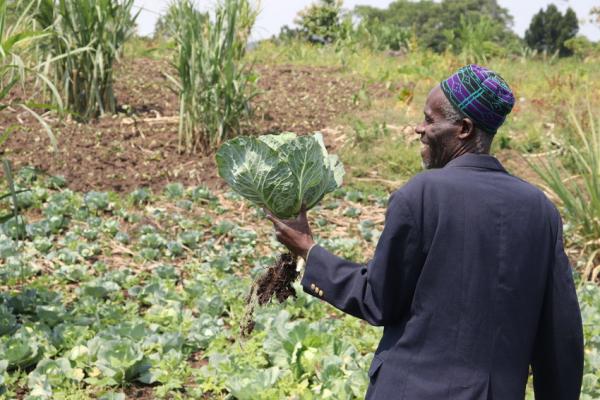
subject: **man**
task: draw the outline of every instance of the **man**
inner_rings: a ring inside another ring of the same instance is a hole
[[[558,211],[539,189],[507,173],[497,159],[489,154],[492,138],[514,105],[514,97],[506,82],[496,73],[476,65],[468,65],[430,91],[424,110],[425,120],[416,129],[423,145],[421,154],[426,171],[417,175],[390,197],[385,224],[373,258],[366,267],[337,257],[313,242],[305,211],[296,220],[282,221],[268,214],[275,227],[278,239],[292,251],[307,260],[302,282],[304,290],[345,312],[386,328],[368,372],[370,384],[365,398],[383,400],[403,399],[416,400],[510,400],[523,399],[530,365],[533,371],[536,399],[574,400],[579,398],[583,365],[583,340],[581,319],[570,266],[563,249],[562,224]]]

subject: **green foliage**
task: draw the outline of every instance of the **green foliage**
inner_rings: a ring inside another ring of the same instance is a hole
[[[572,50],[565,46],[566,41],[576,36],[579,28],[577,17],[574,11],[570,7],[563,15],[554,4],[550,4],[545,10],[542,9],[533,17],[529,27],[525,33],[525,40],[528,46],[541,52],[552,53],[558,52],[559,56],[568,56],[572,54]]]
[[[377,50],[386,50],[401,51],[410,49],[411,41],[414,40],[414,30],[404,27],[399,27],[389,24],[383,24],[375,18],[363,18],[353,35],[360,42],[364,44],[368,47]]]
[[[39,105],[28,102],[29,94],[23,99],[7,99],[13,88],[21,83],[22,88],[26,78],[30,75],[37,76],[51,94],[56,103],[58,112],[62,110],[62,101],[57,89],[45,76],[37,71],[43,64],[29,66],[24,57],[33,47],[39,41],[47,36],[46,32],[33,30],[31,15],[38,5],[38,0],[16,1],[0,0],[0,111],[6,109],[9,105],[23,109],[32,116],[42,125],[54,148],[56,147],[56,140],[48,124],[34,111]],[[0,146],[5,141],[10,133],[16,127],[8,126],[0,135]]]
[[[178,4],[175,2],[171,2],[164,13],[160,15],[155,25],[154,35],[154,39],[171,39],[176,36],[179,23],[177,19],[178,17]],[[194,10],[195,16],[203,21],[203,23],[208,22],[208,13],[204,13]]]
[[[134,0],[41,0],[35,18],[39,26],[52,31],[52,35],[38,48],[45,59],[56,60],[47,66],[47,72],[56,86],[60,89],[69,109],[78,118],[84,120],[106,113],[113,113],[117,110],[113,87],[113,66],[118,57],[125,42],[133,33],[137,14],[132,15]]]
[[[554,194],[561,204],[565,217],[575,238],[589,255],[583,277],[595,280],[600,274],[600,268],[595,268],[597,259],[600,258],[600,244],[597,240],[600,236],[600,121],[589,107],[587,119],[579,120],[574,112],[570,113],[572,132],[566,139],[563,145],[564,154],[562,160],[554,158],[546,162],[531,163],[531,165],[543,180],[548,189]]]
[[[456,40],[457,36],[466,39],[468,35],[475,35],[474,31],[466,33],[464,29],[477,28],[479,34],[484,33],[483,41],[492,41],[501,47],[516,41],[516,35],[509,30],[512,23],[512,18],[506,9],[499,6],[496,0],[444,0],[439,3],[427,0],[416,2],[405,0],[396,0],[389,5],[387,9],[380,9],[368,6],[357,6],[353,12],[362,20],[367,20],[371,26],[380,26],[376,28],[382,32],[414,30],[420,45],[438,52],[442,52],[451,48],[458,52],[462,50],[461,41]]]
[[[593,7],[590,11],[590,15],[592,18],[592,22],[596,23],[595,24],[600,26],[600,6],[596,6],[598,7]]]
[[[216,148],[224,141],[240,133],[242,121],[250,114],[249,101],[254,95],[253,85],[256,78],[242,61],[250,32],[254,24],[257,14],[249,0],[224,0],[217,4],[213,18],[208,20],[205,14],[198,12],[189,0],[179,0],[175,8],[177,27],[175,39],[177,44],[176,66],[179,80],[170,77],[179,92],[180,108],[179,146],[190,152],[199,149],[207,152]]]
[[[0,381],[6,398],[16,398],[25,391],[32,398],[49,399],[126,398],[119,393],[136,393],[141,384],[151,398],[191,398],[235,396],[240,399],[354,399],[363,397],[368,384],[367,369],[381,331],[349,316],[345,316],[297,288],[296,299],[262,308],[256,314],[255,334],[240,343],[239,326],[250,281],[248,271],[255,273],[273,260],[256,250],[268,245],[260,231],[267,228],[260,213],[246,213],[245,220],[239,222],[239,198],[201,188],[185,188],[186,196],[212,200],[198,203],[201,213],[176,210],[166,191],[157,191],[142,209],[120,199],[97,215],[92,200],[97,194],[52,191],[43,180],[34,180],[32,209],[45,217],[70,217],[70,221],[48,241],[43,252],[37,250],[36,239],[26,237],[18,255],[26,265],[42,263],[53,272],[35,275],[19,286],[5,273],[14,256],[0,264],[0,282],[10,289],[0,292]],[[342,231],[329,221],[341,215],[383,215],[388,196],[370,196],[355,189],[339,189],[311,211],[318,242],[340,256],[362,262],[371,254],[382,227],[381,221],[361,219],[356,228]],[[579,288],[586,344],[585,372],[582,399],[597,399],[598,359],[599,289],[590,283]],[[358,143],[355,149],[379,147],[395,134],[393,130]],[[117,245],[112,234],[118,226],[128,226],[132,242],[126,246]],[[84,244],[100,248],[97,258],[107,262],[82,258],[76,250]],[[177,262],[172,261],[168,246],[180,240],[185,247]],[[139,254],[154,246],[156,262],[144,262]],[[143,223],[131,226],[132,215],[139,215]],[[0,246],[15,245],[0,235]],[[125,258],[121,251],[131,252],[130,262]],[[405,144],[389,151],[398,152]],[[95,235],[81,235],[95,230]]]
[[[139,344],[127,338],[109,339],[107,340],[99,337],[91,340],[87,346],[90,356],[90,360],[93,364],[101,373],[102,378],[87,378],[89,382],[104,385],[117,385],[138,378],[143,373],[149,369],[149,365],[144,362],[144,354]]]
[[[586,60],[586,59],[594,56],[600,54],[600,49],[598,45],[590,41],[587,37],[583,36],[577,36],[572,38],[565,41],[564,45],[571,53],[571,54],[580,59]]]
[[[7,289],[0,293],[0,384],[6,398],[18,398],[25,393],[31,398],[122,399],[142,388],[155,398],[354,399],[363,397],[368,383],[366,372],[381,331],[342,314],[297,289],[298,297],[283,304],[273,304],[257,312],[255,335],[239,343],[239,325],[250,280],[247,273],[256,274],[273,260],[261,250],[268,246],[264,216],[257,207],[240,207],[241,197],[204,187],[184,188],[177,184],[151,194],[146,188],[118,198],[100,193],[77,194],[65,188],[64,178],[34,179],[29,171],[15,173],[15,190],[32,185],[30,192],[16,193],[18,207],[28,207],[35,220],[25,225],[25,236],[17,242],[0,233],[0,283]],[[273,63],[333,66],[342,74],[366,81],[365,92],[373,84],[390,95],[367,99],[374,107],[356,110],[351,123],[341,134],[339,153],[348,170],[350,189],[338,189],[311,210],[312,228],[322,245],[344,257],[363,263],[371,254],[378,237],[388,193],[400,186],[405,179],[421,170],[418,142],[413,140],[412,126],[421,116],[421,107],[429,89],[464,61],[462,57],[480,57],[475,51],[460,55],[459,43],[449,42],[453,51],[443,55],[415,49],[398,59],[361,47],[313,46],[293,40],[283,47],[264,42],[253,55]],[[524,54],[521,58],[502,59],[484,54],[493,69],[499,70],[518,91],[520,99],[502,134],[500,146],[518,149],[526,143],[533,153],[562,148],[556,160],[564,183],[587,199],[586,185],[578,172],[577,159],[568,149],[569,144],[582,152],[585,147],[575,128],[564,121],[565,94],[590,89],[590,108],[598,107],[598,68],[569,57],[550,64]],[[586,343],[584,380],[581,397],[586,400],[599,399],[598,382],[600,375],[600,290],[592,283],[578,287]],[[565,213],[565,239],[586,245],[578,223]],[[575,114],[588,142],[599,125]],[[579,273],[584,276],[591,254],[591,242],[584,257],[574,261]],[[569,140],[558,140],[544,127],[551,122]],[[510,170],[517,157],[499,150]],[[340,230],[339,218],[353,222]],[[479,19],[467,22],[477,27]],[[128,345],[110,347],[110,343]]]
[[[72,368],[70,360],[63,358],[55,359],[44,359],[38,363],[35,369],[28,375],[28,386],[31,391],[30,395],[49,399],[52,395],[52,387],[67,386],[71,383],[80,382],[83,378],[83,371],[79,368]]]
[[[486,63],[490,57],[500,55],[505,51],[505,47],[501,46],[502,41],[503,27],[498,23],[487,16],[482,16],[478,18],[468,18],[461,14],[459,29],[446,31],[448,36],[449,41],[454,49],[459,53],[459,57],[464,64],[477,63]]]
[[[15,334],[10,337],[0,341],[1,359],[6,360],[9,369],[24,368],[36,364],[42,356],[44,350],[34,332],[29,328],[20,328]]]
[[[0,305],[0,336],[11,334],[17,327],[17,321],[15,316],[9,308],[4,305]]]
[[[236,192],[261,207],[265,207],[281,218],[290,218],[298,215],[303,204],[309,209],[313,208],[324,196],[341,186],[344,170],[337,156],[328,155],[321,134],[297,137],[292,133],[285,133],[278,135],[265,135],[258,138],[250,137],[239,137],[223,144],[217,153],[216,157],[219,174]]]
[[[339,38],[342,30],[342,0],[318,0],[318,2],[311,4],[299,13],[295,21],[295,23],[299,26],[301,34],[306,38],[313,36],[317,36],[328,42],[332,42]]]
[[[24,74],[25,70],[24,63],[16,50],[27,38],[27,35],[19,31],[22,27],[21,17],[16,21],[12,21],[14,25],[9,25],[8,15],[8,5],[7,0],[0,0],[0,46],[2,50],[0,53],[0,111],[8,107],[4,102],[10,91],[19,81],[24,79]],[[25,9],[22,18],[25,18],[29,9]],[[6,139],[5,135],[2,135],[2,142]]]

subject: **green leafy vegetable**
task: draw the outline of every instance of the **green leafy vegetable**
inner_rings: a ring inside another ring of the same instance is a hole
[[[144,355],[139,345],[131,340],[124,338],[117,340],[106,340],[98,337],[91,340],[88,345],[90,352],[95,359],[94,364],[101,372],[106,379],[104,383],[108,385],[114,385],[119,384],[136,379],[141,374],[145,372],[149,367],[144,361]]]
[[[278,135],[267,135],[259,137],[238,137],[223,144],[216,155],[219,174],[237,193],[261,207],[265,207],[281,218],[295,217],[299,213],[303,202],[308,210],[313,207],[327,194],[341,186],[344,173],[343,166],[336,155],[328,155],[321,133],[317,133],[312,136],[297,136],[291,132]]]
[[[0,305],[0,336],[8,334],[15,330],[17,326],[17,322],[16,318],[13,314],[9,308],[4,305]]]
[[[20,330],[12,337],[7,339],[0,347],[0,352],[2,359],[7,361],[8,365],[8,368],[25,368],[36,363],[41,358],[43,350],[40,347],[37,340],[30,330]]]

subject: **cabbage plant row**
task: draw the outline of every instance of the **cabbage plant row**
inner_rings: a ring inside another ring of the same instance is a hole
[[[102,192],[76,193],[64,188],[64,179],[39,177],[31,170],[20,170],[17,179],[22,188],[32,189],[18,194],[19,205],[25,210],[23,221],[9,220],[0,227],[0,376],[1,398],[26,398],[113,399],[136,398],[136,390],[146,390],[152,398],[278,399],[285,398],[320,399],[361,399],[368,383],[366,371],[381,331],[352,318],[346,317],[297,289],[299,297],[282,305],[274,304],[257,311],[255,332],[249,338],[241,340],[238,327],[244,312],[244,301],[251,279],[273,261],[270,249],[277,245],[261,210],[232,193],[214,193],[204,187],[188,188],[173,182],[160,193],[141,188],[125,196]],[[372,209],[383,213],[387,198],[366,195],[353,191],[338,190],[310,212],[319,243],[343,256],[357,260],[366,258],[376,242],[381,226],[369,219]],[[591,284],[580,289],[587,344],[583,400],[598,398],[598,378],[600,374],[600,290]],[[335,219],[355,220],[356,228],[341,236],[328,221]]]

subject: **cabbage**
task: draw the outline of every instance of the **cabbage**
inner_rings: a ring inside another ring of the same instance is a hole
[[[297,136],[293,133],[285,133],[278,135],[266,135],[258,137],[238,137],[223,144],[217,152],[216,157],[219,174],[235,192],[259,206],[266,208],[279,218],[290,218],[298,216],[303,202],[308,210],[313,207],[328,193],[341,186],[344,173],[344,168],[337,156],[328,154],[321,134],[317,133],[311,136]]]

